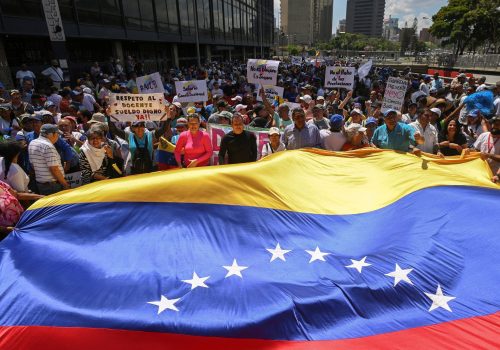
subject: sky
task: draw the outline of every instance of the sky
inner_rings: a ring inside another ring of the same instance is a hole
[[[386,0],[385,18],[388,18],[390,14],[393,17],[399,18],[399,27],[403,28],[406,20],[410,27],[413,23],[413,19],[416,15],[419,21],[418,30],[428,27],[432,24],[431,17],[443,6],[447,4],[448,0]],[[347,0],[334,0],[333,31],[335,33],[340,19],[344,19],[346,15],[346,6]],[[279,17],[280,0],[274,0],[275,15],[278,19]],[[424,17],[428,18],[430,19],[424,19]]]

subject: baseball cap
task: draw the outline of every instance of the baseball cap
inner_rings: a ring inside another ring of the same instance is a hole
[[[271,127],[268,132],[268,135],[273,135],[278,134],[279,136],[280,132],[279,129],[275,127]]]
[[[373,117],[370,117],[366,119],[365,124],[365,125],[374,124],[378,124],[378,120],[377,119]]]
[[[367,129],[360,124],[356,123],[352,123],[345,129],[346,133],[350,134],[354,134],[360,132],[365,132]]]
[[[466,78],[467,77],[465,73],[460,73],[458,76],[458,78]]]
[[[101,113],[94,113],[92,116],[91,120],[89,120],[88,124],[95,123],[106,123],[106,117]]]
[[[173,102],[172,104],[178,108],[182,108],[182,106],[180,102]]]
[[[440,117],[442,112],[441,111],[439,108],[431,108],[430,111],[438,115],[438,117]]]
[[[475,109],[471,111],[466,115],[469,116],[476,118],[479,116],[479,110],[477,109]]]
[[[79,124],[77,123],[77,119],[73,116],[67,116],[63,118],[63,119],[71,121],[75,123],[75,124]]]
[[[230,121],[232,118],[232,113],[227,111],[223,111],[219,113],[219,116],[225,118],[229,119]]]
[[[241,102],[242,101],[242,97],[240,96],[236,96],[230,100],[234,101],[238,101]]]
[[[176,123],[176,127],[181,126],[185,127],[186,125],[187,127],[187,123],[188,123],[186,118],[179,118]]]
[[[56,133],[60,134],[61,133],[57,125],[53,124],[45,124],[41,126],[41,128],[40,132],[43,134]]]
[[[362,115],[363,113],[360,109],[356,108],[354,108],[350,113],[351,117],[353,114],[357,114]]]
[[[339,115],[340,114],[335,114],[330,117],[330,123],[332,128],[336,129],[340,129],[342,126],[343,120],[344,120],[343,116]]]
[[[396,110],[392,109],[389,109],[384,112],[383,113],[384,117],[386,117],[390,114],[393,113],[397,115],[398,112]]]
[[[301,97],[300,96],[300,100],[302,100],[307,103],[310,103],[312,101],[312,97],[309,95],[305,95]]]
[[[319,96],[315,99],[318,100],[325,100],[324,96]]]
[[[243,109],[248,109],[248,106],[240,104],[238,104],[237,106],[236,104],[235,110],[236,112],[240,112]]]
[[[20,94],[20,91],[16,89],[14,89],[10,91],[10,94],[11,96],[15,94]]]
[[[316,104],[313,108],[314,111],[314,109],[318,109],[323,110],[324,109],[324,105],[320,104]]]

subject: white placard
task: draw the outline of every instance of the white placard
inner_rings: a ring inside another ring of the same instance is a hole
[[[408,85],[408,83],[406,80],[393,77],[389,77],[386,87],[383,100],[382,107],[382,113],[390,109],[393,109],[400,112],[404,101]]]
[[[44,12],[47,26],[50,40],[53,41],[65,41],[65,35],[57,0],[42,0],[42,5]]]
[[[160,121],[165,113],[164,99],[163,94],[158,93],[150,94],[112,94],[110,96],[110,114],[117,119],[124,122],[142,120]]]
[[[297,108],[301,108],[301,104],[292,102],[285,102],[286,105],[288,105],[290,113],[290,115],[292,110]]]
[[[80,187],[82,184],[82,173],[83,172],[80,171],[71,173],[65,175],[65,179],[71,188],[73,188]]]
[[[178,101],[182,103],[185,102],[198,102],[207,101],[208,99],[207,84],[205,80],[193,80],[191,81],[176,81],[175,84]]]
[[[157,72],[152,74],[144,76],[138,77],[137,76],[136,83],[138,87],[139,93],[143,94],[158,93],[164,93],[165,89],[164,89],[160,74]]]
[[[275,102],[274,101],[277,96],[281,98],[283,97],[284,89],[283,87],[274,86],[270,85],[264,85],[264,90],[267,100],[271,103]],[[260,85],[256,85],[257,99],[257,101],[262,101],[260,94],[261,85],[259,84]]]
[[[303,60],[301,56],[291,56],[291,63],[294,65],[298,65],[300,66],[302,64]]]
[[[247,79],[249,83],[255,84],[272,85],[276,85],[277,81],[278,69],[280,61],[267,60],[253,59],[249,59],[247,63]]]
[[[354,67],[349,67],[331,66],[326,68],[325,79],[325,87],[330,88],[344,88],[352,91],[354,85],[355,69]]]

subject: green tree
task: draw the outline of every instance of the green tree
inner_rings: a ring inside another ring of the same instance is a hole
[[[299,47],[296,45],[288,45],[287,50],[290,55],[298,55],[300,51],[300,47]]]

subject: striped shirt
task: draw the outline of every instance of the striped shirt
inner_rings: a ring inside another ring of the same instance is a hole
[[[42,183],[52,182],[57,181],[48,168],[56,165],[64,176],[64,172],[59,154],[54,145],[50,141],[50,140],[40,135],[37,139],[33,140],[29,145],[28,149],[30,162],[34,170],[37,182]]]

